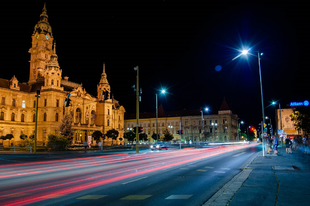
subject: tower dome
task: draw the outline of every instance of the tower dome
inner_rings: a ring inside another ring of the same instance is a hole
[[[48,17],[46,8],[46,4],[44,4],[44,6],[42,10],[42,14],[40,15],[40,19],[38,23],[36,24],[34,28],[34,32],[33,32],[34,34],[37,33],[41,34],[42,33],[46,35],[47,34],[52,37],[52,29],[48,21]]]

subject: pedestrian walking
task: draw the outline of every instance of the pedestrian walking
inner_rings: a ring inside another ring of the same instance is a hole
[[[274,142],[274,149],[273,147],[274,151],[274,154],[277,155],[278,155],[278,139],[275,135]]]
[[[292,144],[292,142],[288,136],[285,140],[286,149],[286,153],[292,153],[292,148],[291,150]]]
[[[87,146],[87,142],[85,140],[84,142],[84,150],[86,153]]]

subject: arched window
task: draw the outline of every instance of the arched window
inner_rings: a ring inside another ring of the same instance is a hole
[[[108,115],[110,115],[110,109],[108,109]]]
[[[57,112],[55,115],[55,121],[58,122],[59,116]]]
[[[95,118],[96,116],[95,113],[94,109],[91,113],[91,124],[95,124]]]
[[[57,80],[57,86],[59,86],[59,80]]]
[[[51,81],[51,85],[54,85],[54,80],[52,79]]]
[[[108,118],[107,122],[107,126],[109,126],[110,122]]]
[[[11,121],[15,121],[15,114],[13,112],[11,115]]]
[[[12,99],[12,106],[15,107],[16,105],[16,100],[14,99]]]
[[[24,122],[24,114],[21,114],[21,122]]]
[[[76,121],[74,122],[79,123],[81,122],[81,112],[80,108],[77,108],[76,111]]]
[[[4,112],[1,112],[0,116],[0,120],[4,120]]]
[[[47,114],[45,112],[44,115],[43,121],[47,121]]]

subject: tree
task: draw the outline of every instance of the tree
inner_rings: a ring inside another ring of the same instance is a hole
[[[96,131],[92,133],[92,136],[95,141],[98,142],[102,136],[102,133],[100,131]]]
[[[298,108],[290,115],[291,119],[294,123],[294,126],[297,131],[299,131],[301,130],[305,132],[305,135],[308,135],[310,132],[310,110],[308,108],[304,108]]]
[[[157,141],[157,135],[156,133],[153,133],[151,137],[153,140]],[[158,136],[159,140],[160,138],[160,136]]]
[[[23,140],[27,139],[27,135],[23,134],[21,134],[20,137],[21,140]]]
[[[147,141],[148,139],[148,138],[147,134],[143,133],[140,133],[139,136],[139,141],[143,140],[141,141]]]
[[[108,131],[107,132],[106,136],[109,138],[112,138],[112,146],[113,144],[113,140],[116,140],[119,134],[119,132],[117,130],[113,129]]]
[[[124,133],[124,138],[127,139],[128,142],[133,142],[136,136],[136,135],[133,131],[129,131],[129,132]]]
[[[65,149],[69,143],[69,142],[68,138],[66,138],[62,136],[53,134],[49,134],[48,137],[48,141],[47,145],[48,147],[53,149],[54,150],[65,150]]]
[[[174,138],[172,134],[170,133],[168,129],[166,129],[164,133],[164,137],[163,140],[166,141],[170,141]]]
[[[11,134],[8,134],[4,136],[1,136],[1,139],[5,140],[9,140],[15,137]]]
[[[59,126],[60,132],[63,137],[69,139],[67,140],[72,141],[73,137],[72,120],[72,116],[70,114],[66,114],[61,121],[60,125]]]

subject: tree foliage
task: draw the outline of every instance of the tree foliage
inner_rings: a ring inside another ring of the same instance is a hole
[[[15,137],[11,134],[8,134],[4,136],[1,136],[1,139],[6,140],[10,140]]]
[[[163,140],[166,141],[171,141],[174,137],[173,136],[167,128],[164,133],[164,137]]]
[[[49,134],[48,137],[48,141],[47,146],[53,150],[65,150],[67,146],[69,143],[69,142],[68,138],[58,135],[53,134]]]
[[[102,133],[100,131],[96,131],[92,133],[92,136],[95,141],[99,141],[102,136]]]
[[[61,121],[61,122],[59,126],[60,132],[63,137],[69,139],[67,140],[72,141],[73,137],[72,120],[72,116],[70,114],[66,114]]]
[[[147,141],[148,139],[148,138],[147,134],[143,133],[140,133],[139,136],[139,141]]]
[[[136,136],[136,135],[133,131],[129,131],[129,132],[124,133],[124,138],[127,139],[128,142],[133,142]]]
[[[112,146],[113,144],[113,140],[116,140],[119,134],[119,132],[117,130],[113,129],[112,129],[108,131],[107,132],[106,136],[109,138],[112,138]]]
[[[23,134],[21,134],[20,137],[21,140],[23,140],[27,139],[27,135]]]
[[[307,136],[310,132],[310,110],[308,108],[304,108],[298,108],[290,115],[291,119],[294,123],[294,126],[296,130],[300,131],[300,130],[305,132],[305,133]]]

